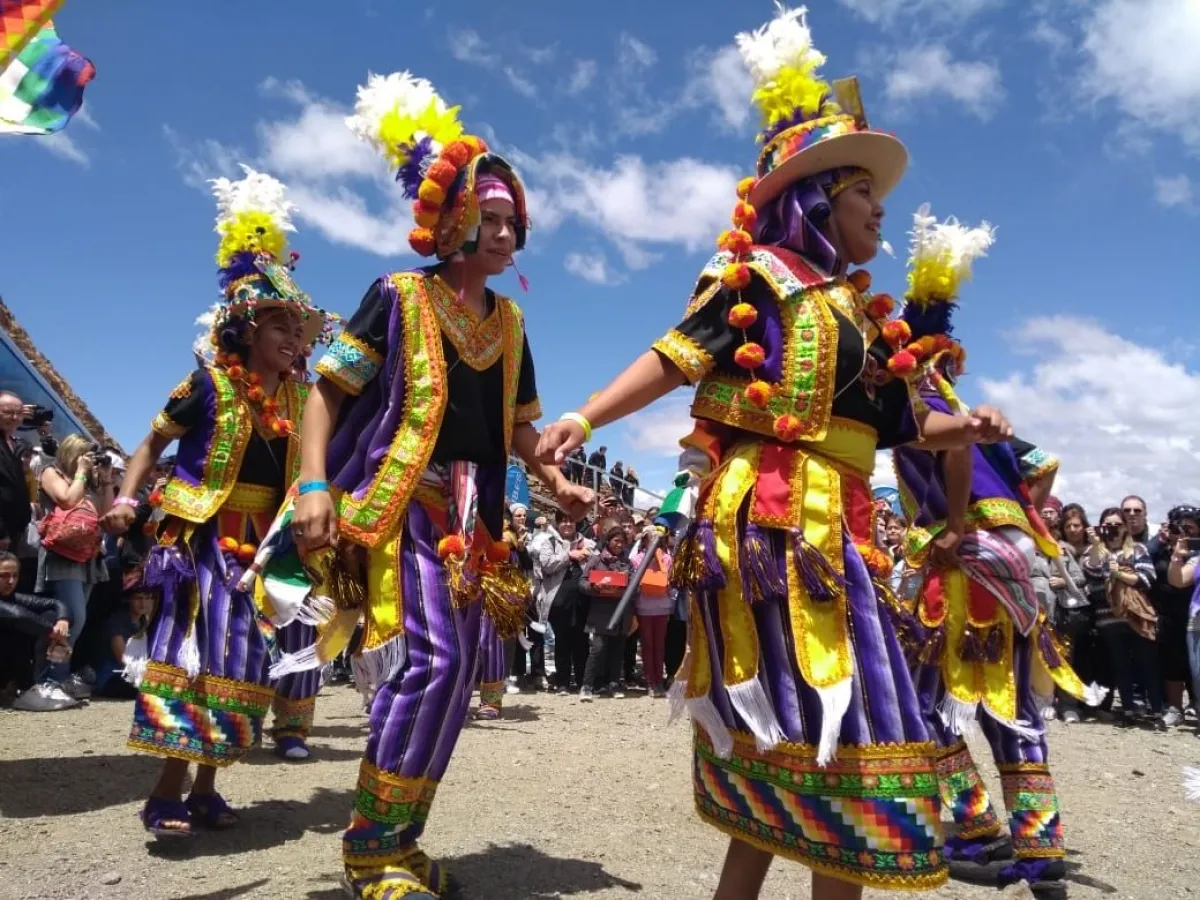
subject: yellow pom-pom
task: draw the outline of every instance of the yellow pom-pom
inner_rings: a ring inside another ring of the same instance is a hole
[[[788,413],[777,417],[773,424],[773,430],[777,439],[784,443],[794,442],[799,436],[803,428],[803,422],[796,415]]]
[[[735,207],[732,216],[732,223],[737,227],[748,231],[753,229],[757,221],[757,213],[755,207],[747,202],[741,201]]]
[[[433,205],[429,204],[422,200],[418,200],[413,203],[413,213],[414,219],[418,227],[431,229],[435,227],[440,217],[440,208]]]
[[[413,250],[419,255],[427,257],[435,255],[437,247],[436,237],[430,228],[419,227],[412,230],[409,235],[409,243]]]
[[[750,327],[757,321],[758,313],[755,307],[748,303],[737,303],[731,308],[727,318],[728,323],[735,328],[744,329]]]
[[[758,181],[756,177],[751,176],[742,179],[737,185],[736,192],[739,199],[746,200]]]
[[[742,263],[731,263],[724,268],[721,281],[725,287],[731,290],[738,291],[749,285],[751,278],[751,271],[748,266]]]
[[[750,383],[746,388],[744,394],[747,401],[758,408],[766,408],[770,401],[773,391],[772,387],[768,382],[758,379]]]
[[[439,206],[444,202],[446,195],[445,189],[430,179],[424,179],[421,183],[418,192],[418,196],[421,201],[431,205]]]
[[[735,349],[734,360],[737,365],[748,370],[752,370],[762,365],[765,359],[765,349],[760,345],[753,342],[748,342]]]

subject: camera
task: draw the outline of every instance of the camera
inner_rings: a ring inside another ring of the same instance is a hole
[[[1120,532],[1120,526],[1112,523],[1103,523],[1098,528],[1098,533],[1101,538],[1105,540],[1110,540],[1116,538]]]
[[[97,467],[108,467],[112,465],[112,460],[108,453],[97,443],[94,442],[88,446],[86,453]]]
[[[33,411],[23,419],[22,427],[29,428],[38,428],[44,425],[48,424],[54,420],[54,411],[36,404],[32,409]]]

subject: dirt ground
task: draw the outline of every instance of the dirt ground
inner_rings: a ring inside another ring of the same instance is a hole
[[[310,763],[284,764],[264,749],[222,775],[218,786],[244,817],[235,832],[201,835],[164,853],[148,843],[135,814],[155,776],[157,761],[125,751],[130,704],[99,701],[81,709],[46,714],[0,711],[0,899],[5,900],[116,900],[230,900],[234,898],[339,899],[339,834],[345,824],[366,726],[352,687],[326,687],[319,702]],[[509,698],[505,721],[467,726],[434,808],[425,846],[448,861],[473,900],[524,900],[565,897],[700,900],[711,897],[724,847],[723,837],[697,820],[691,807],[687,727],[666,725],[666,702],[640,696],[581,705],[576,698],[526,694]],[[1186,802],[1181,789],[1181,766],[1200,762],[1200,744],[1190,727],[1164,736],[1144,731],[1120,732],[1107,725],[1053,726],[1050,743],[1068,832],[1073,899],[1156,900],[1200,895],[1200,806]],[[762,897],[777,900],[808,898],[807,872],[795,864],[776,862]],[[997,891],[951,883],[930,897],[975,900],[998,896]]]

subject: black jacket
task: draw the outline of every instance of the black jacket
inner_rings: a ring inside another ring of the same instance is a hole
[[[0,537],[10,538],[14,546],[24,537],[26,528],[32,517],[32,501],[21,460],[0,435]]]
[[[597,593],[590,583],[589,574],[593,571],[607,571],[622,572],[628,577],[632,575],[632,568],[626,557],[613,558],[605,552],[590,559],[584,567],[580,578],[577,582],[580,593],[591,599],[586,625],[604,635],[623,634],[633,614],[634,604],[628,605],[616,632],[608,629],[609,623],[621,597],[603,596]]]
[[[56,599],[28,594],[15,593],[6,597],[0,598],[0,628],[15,630],[36,637],[44,636],[59,619],[70,619],[67,608]]]

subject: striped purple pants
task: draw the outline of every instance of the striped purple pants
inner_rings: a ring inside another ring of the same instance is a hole
[[[344,858],[347,866],[368,867],[403,864],[423,831],[434,798],[468,714],[476,678],[481,638],[481,603],[474,602],[455,608],[436,547],[440,536],[420,502],[410,502],[397,562],[402,590],[407,663],[395,677],[378,688],[370,713],[370,728],[365,757],[362,762],[351,823],[343,838]]]
[[[481,707],[489,706],[498,710],[502,708],[505,684],[507,657],[504,641],[497,632],[494,623],[488,615],[483,614],[481,628],[479,686]]]
[[[1016,633],[1013,648],[1013,662],[1018,702],[1016,715],[1038,733],[1036,740],[1021,734],[980,710],[977,719],[999,770],[1017,858],[1062,858],[1066,853],[1058,801],[1049,767],[1049,754],[1040,707],[1032,687],[1033,641]],[[921,665],[914,674],[922,711],[941,752],[939,767],[939,786],[943,803],[952,811],[961,838],[993,837],[1001,828],[981,777],[962,738],[947,730],[937,710],[947,694],[940,667]]]
[[[318,668],[291,673],[280,678],[275,684],[275,694],[272,705],[273,717],[272,737],[276,742],[285,737],[291,737],[306,741],[312,725],[316,699],[322,685],[322,669]],[[276,632],[276,638],[280,652],[285,654],[294,653],[313,645],[317,639],[315,626],[295,621]]]

